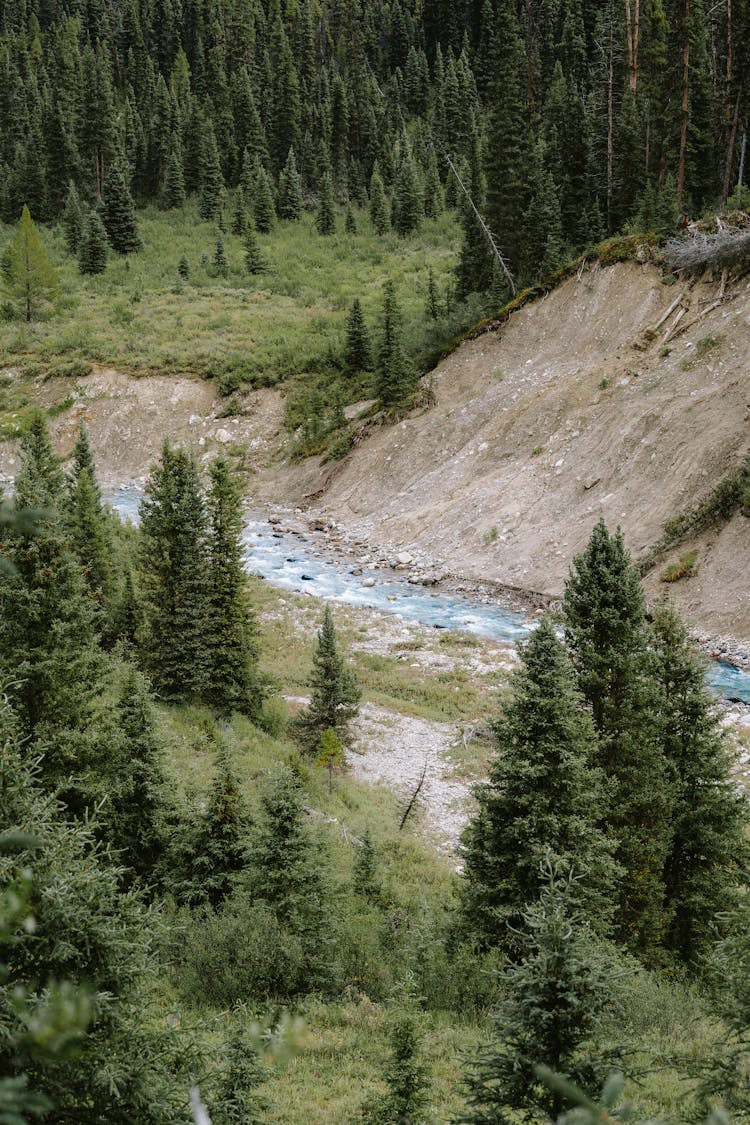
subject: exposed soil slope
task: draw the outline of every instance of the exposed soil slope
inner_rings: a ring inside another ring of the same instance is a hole
[[[598,516],[623,527],[630,547],[636,554],[659,538],[664,521],[703,497],[750,447],[750,284],[746,279],[727,293],[719,306],[665,344],[664,338],[680,308],[675,309],[649,343],[644,337],[682,293],[689,306],[678,327],[691,322],[716,299],[719,282],[665,285],[656,268],[632,263],[586,272],[514,315],[504,328],[463,345],[437,368],[433,381],[438,405],[423,414],[375,432],[328,481],[316,503],[336,519],[375,542],[426,549],[451,572],[559,595],[573,555],[582,548]],[[696,576],[669,587],[697,626],[746,637],[750,634],[750,521],[737,515],[724,529],[701,538]],[[297,470],[284,490],[289,496],[319,487],[309,467],[301,486]],[[648,582],[656,592],[662,562]]]

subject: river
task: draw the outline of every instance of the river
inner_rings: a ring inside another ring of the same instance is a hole
[[[535,625],[528,615],[492,603],[475,600],[460,595],[412,585],[398,576],[383,577],[382,572],[355,575],[338,560],[312,553],[294,535],[281,532],[267,520],[248,516],[243,534],[247,570],[278,587],[352,605],[373,608],[398,616],[408,622],[416,622],[437,628],[465,630],[501,642],[512,644],[526,636]],[[724,662],[706,660],[706,677],[711,690],[722,699],[737,700],[750,704],[750,674]],[[108,495],[107,500],[121,516],[137,522],[141,492],[135,489],[122,488]],[[376,584],[365,585],[368,579]]]

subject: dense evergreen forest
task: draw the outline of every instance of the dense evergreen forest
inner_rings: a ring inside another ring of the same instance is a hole
[[[212,3],[130,0],[121,4],[4,0],[0,6],[0,218],[15,223],[25,202],[36,221],[61,217],[71,188],[90,206],[130,188],[136,201],[171,207],[198,191],[204,219],[218,217],[224,190],[241,187],[261,231],[275,213],[292,220],[309,201],[370,204],[376,226],[407,232],[461,192],[448,157],[492,230],[515,278],[531,279],[635,219],[642,229],[672,230],[681,212],[693,215],[729,196],[737,184],[746,134],[750,60],[750,17],[746,3],[728,0],[709,6],[704,0],[473,0],[456,3],[445,0],[336,0],[240,0]],[[458,295],[492,286],[493,256],[467,204]]]

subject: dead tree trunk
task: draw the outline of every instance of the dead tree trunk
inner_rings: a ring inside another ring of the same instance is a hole
[[[687,138],[687,132],[689,112],[690,44],[691,0],[685,0],[684,17],[683,68],[680,141],[677,192],[679,201],[683,198],[685,185]]]

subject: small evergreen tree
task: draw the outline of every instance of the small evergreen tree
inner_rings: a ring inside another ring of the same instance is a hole
[[[163,204],[166,209],[178,209],[185,205],[186,193],[182,159],[178,148],[174,145],[170,152],[166,170],[163,198]]]
[[[322,178],[320,186],[318,207],[315,218],[315,225],[319,234],[326,236],[335,234],[335,213],[333,189],[333,182],[330,172],[326,171]]]
[[[274,227],[276,220],[276,210],[271,180],[264,167],[259,166],[256,173],[253,207],[253,215],[256,229],[261,233],[269,233]]]
[[[84,227],[84,213],[80,198],[74,183],[71,180],[62,217],[62,223],[66,245],[68,250],[71,255],[77,256]]]
[[[191,904],[208,903],[216,908],[231,894],[248,863],[250,822],[228,746],[222,741],[216,753],[214,767],[214,778],[206,807],[184,847],[184,853],[177,862],[177,867],[183,870],[182,883],[176,888],[178,896]]]
[[[87,465],[76,469],[75,477],[71,483],[67,514],[71,549],[78,560],[87,586],[94,602],[104,608],[112,594],[113,580],[113,553],[107,518],[102,508],[99,490],[91,469]]]
[[[188,280],[190,275],[190,268],[189,263],[186,257],[182,255],[178,263],[177,271],[180,278],[184,281]]]
[[[361,842],[355,855],[352,877],[352,886],[355,893],[369,900],[376,900],[380,893],[380,884],[377,877],[378,863],[378,857],[369,827],[366,827],[362,835]]]
[[[107,234],[98,211],[93,211],[88,214],[85,222],[79,245],[78,258],[78,266],[80,273],[93,275],[103,273],[106,268],[108,255],[108,243]]]
[[[602,1060],[597,1038],[597,1022],[609,1003],[609,970],[592,958],[591,939],[584,919],[573,906],[577,897],[574,878],[548,859],[542,865],[543,885],[539,899],[524,912],[523,957],[519,962],[509,962],[501,977],[501,1005],[495,1017],[495,1041],[479,1051],[464,1077],[469,1107],[457,1121],[471,1125],[488,1125],[515,1120],[557,1119],[565,1104],[560,1092],[543,1086],[535,1070],[541,1064],[573,1081],[591,1095],[598,1089],[613,1059]]]
[[[392,281],[387,281],[384,290],[381,337],[376,376],[376,390],[383,406],[387,408],[402,405],[408,397],[413,385],[413,374],[409,369],[403,352],[402,337],[403,328],[401,311],[396,298],[395,287]]]
[[[229,264],[226,255],[223,239],[220,234],[217,238],[213,261],[213,267],[216,275],[223,278],[227,278],[229,274]]]
[[[57,294],[59,286],[57,273],[50,261],[28,209],[25,204],[14,236],[2,255],[1,264],[4,291],[15,310],[28,322],[38,317],[43,309]]]
[[[255,1049],[238,1030],[229,1040],[224,1051],[224,1063],[220,1075],[215,1096],[211,1100],[211,1125],[262,1125],[267,1120],[268,1102],[256,1089],[266,1080],[267,1072]]]
[[[355,297],[346,320],[344,358],[347,370],[351,373],[370,370],[372,363],[372,351],[370,338],[365,321],[360,300]]]
[[[386,195],[383,180],[376,164],[371,177],[369,186],[370,206],[370,217],[374,228],[377,234],[383,235],[391,228],[390,207]]]
[[[296,221],[301,215],[303,206],[302,183],[297,168],[294,149],[290,148],[285,164],[279,175],[278,196],[278,214],[281,219]]]
[[[384,1077],[388,1087],[388,1093],[369,1102],[365,1108],[366,1120],[374,1125],[421,1125],[428,1120],[425,1113],[429,1095],[430,1083],[427,1068],[419,1060],[419,1052],[422,1038],[418,1022],[413,1012],[405,1009],[399,1011],[391,1019],[388,1037],[391,1054],[384,1072]]]
[[[244,236],[247,226],[247,214],[244,195],[240,188],[236,195],[234,212],[232,222],[232,233],[240,237]]]
[[[162,763],[164,749],[157,732],[151,701],[142,676],[132,667],[127,669],[116,706],[112,748],[109,755],[104,780],[108,797],[103,813],[107,840],[116,850],[122,863],[145,881],[151,882],[165,851],[166,823],[170,809],[166,794],[166,780]]]
[[[248,222],[244,240],[245,260],[245,267],[247,272],[251,275],[258,275],[268,271],[268,263],[266,258],[261,249],[252,224]]]
[[[321,767],[328,770],[328,791],[332,794],[333,782],[333,773],[334,769],[342,767],[345,761],[343,744],[333,728],[327,728],[322,734],[317,746],[315,762]]]
[[[107,237],[112,249],[121,254],[127,254],[139,251],[143,247],[138,231],[134,203],[126,182],[123,171],[117,163],[112,163],[107,171],[102,192],[101,207],[101,218],[107,233]]]
[[[350,204],[346,207],[344,229],[346,234],[351,235],[355,235],[357,232],[357,226],[354,212]]]
[[[331,950],[332,934],[324,854],[321,841],[313,835],[306,825],[301,791],[297,780],[289,769],[285,769],[264,788],[261,796],[262,818],[253,836],[251,851],[252,860],[247,873],[247,887],[254,900],[268,905],[282,930],[299,944],[302,960],[300,981],[307,990],[326,989],[331,983],[334,969]]]
[[[332,611],[326,606],[315,652],[313,656],[313,669],[309,682],[311,689],[311,699],[309,707],[300,715],[298,722],[303,744],[310,752],[315,748],[325,730],[332,729],[342,742],[346,745],[349,724],[358,712],[359,702],[361,693],[353,673],[347,667],[337,643]]]
[[[433,270],[430,266],[428,273],[427,314],[430,319],[434,320],[438,320],[440,314],[438,290]]]
[[[417,230],[424,215],[424,202],[418,172],[409,148],[405,143],[399,166],[394,187],[393,220],[394,229],[403,237]]]

